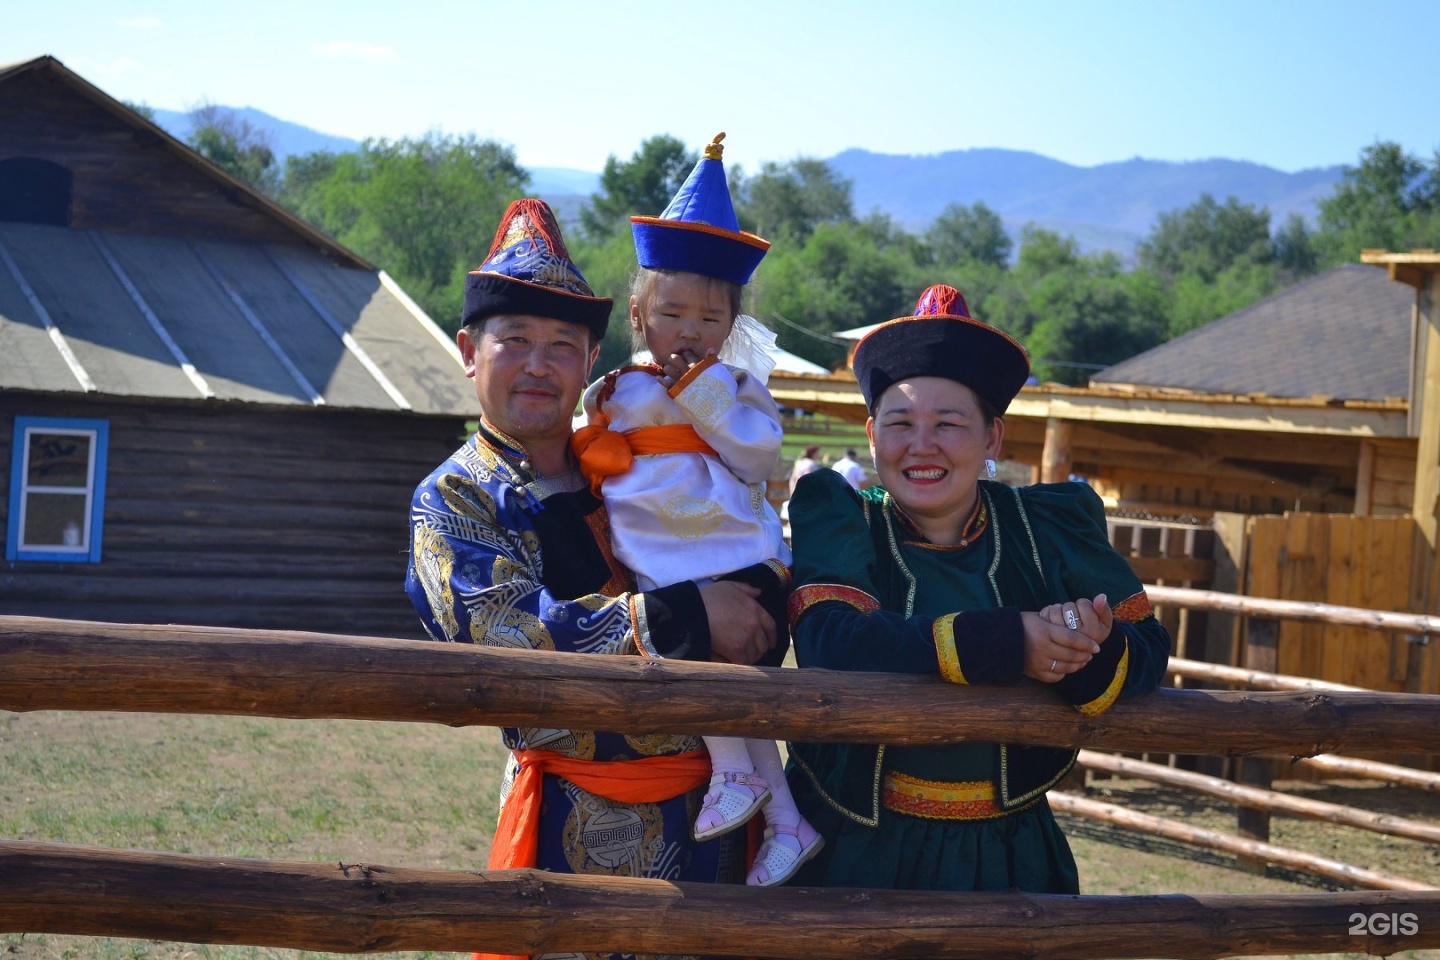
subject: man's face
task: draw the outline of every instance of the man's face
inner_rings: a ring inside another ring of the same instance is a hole
[[[474,334],[463,328],[456,337],[468,377],[474,379],[476,394],[487,420],[499,430],[530,448],[548,443],[567,443],[571,430],[571,418],[600,346],[591,344],[589,330],[578,324],[539,316],[519,315],[489,317]]]

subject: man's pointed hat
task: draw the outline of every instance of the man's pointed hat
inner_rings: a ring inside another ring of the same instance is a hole
[[[462,325],[496,315],[532,315],[576,323],[589,328],[598,339],[604,337],[613,300],[596,296],[572,261],[551,208],[542,199],[526,198],[512,202],[505,212],[485,261],[466,276]]]
[[[660,216],[632,216],[631,220],[638,263],[642,268],[685,272],[714,277],[741,285],[747,284],[770,246],[769,242],[754,234],[741,230],[732,202],[722,160],[724,133],[719,133],[706,148],[702,157]]]

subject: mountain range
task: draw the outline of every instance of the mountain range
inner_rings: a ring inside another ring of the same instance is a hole
[[[1173,162],[1141,158],[1083,168],[1031,152],[978,147],[923,156],[882,154],[859,149],[846,150],[825,161],[841,176],[850,180],[856,213],[883,212],[908,230],[921,231],[949,204],[982,202],[999,214],[1013,236],[1028,222],[1074,237],[1084,250],[1113,250],[1128,258],[1162,213],[1187,207],[1207,192],[1222,202],[1231,195],[1246,203],[1268,208],[1277,228],[1292,211],[1313,221],[1318,201],[1330,193],[1343,174],[1339,165],[1288,173],[1254,163],[1224,159]],[[223,108],[269,136],[278,160],[292,154],[323,150],[340,152],[357,149],[360,141],[319,132],[249,107]],[[599,173],[567,168],[529,167],[532,192],[550,201],[565,220],[574,217],[581,203],[599,188]],[[155,122],[182,140],[190,133],[189,113],[155,109]]]

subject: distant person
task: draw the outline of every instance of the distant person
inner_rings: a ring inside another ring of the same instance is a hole
[[[857,459],[857,451],[851,447],[845,451],[845,456],[832,465],[831,469],[841,474],[857,492],[864,487],[867,477],[865,468]]]
[[[633,572],[642,591],[677,581],[737,580],[760,589],[760,601],[776,622],[776,646],[757,664],[779,668],[790,645],[786,619],[791,556],[779,518],[762,493],[779,459],[783,437],[778,409],[764,381],[772,365],[763,346],[770,333],[740,311],[743,290],[770,244],[740,229],[730,199],[718,136],[662,214],[632,218],[639,267],[630,301],[630,324],[636,340],[644,342],[655,362],[625,366],[593,382],[583,396],[585,422],[572,439],[583,471],[607,506],[615,555]],[[741,827],[762,809],[767,828],[746,883],[762,887],[784,882],[824,844],[817,831],[800,816],[790,795],[778,746],[772,739],[705,736],[713,773],[694,825],[696,840],[708,840]]]
[[[820,454],[820,447],[816,445],[809,445],[804,448],[802,455],[796,459],[791,472],[789,482],[790,493],[793,498],[796,485],[800,478],[821,468],[818,458]]]

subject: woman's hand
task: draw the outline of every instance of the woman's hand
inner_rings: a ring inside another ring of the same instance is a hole
[[[1075,602],[1047,606],[1037,613],[1021,612],[1024,631],[1025,657],[1022,674],[1042,682],[1054,683],[1083,668],[1100,649],[1099,645],[1109,635],[1113,621],[1113,614],[1105,595],[1101,594],[1092,601],[1083,598]]]
[[[1042,609],[1039,614],[1052,623],[1076,630],[1098,643],[1104,643],[1113,628],[1113,613],[1105,594],[1098,594],[1093,601],[1082,598],[1072,603],[1053,604]]]

